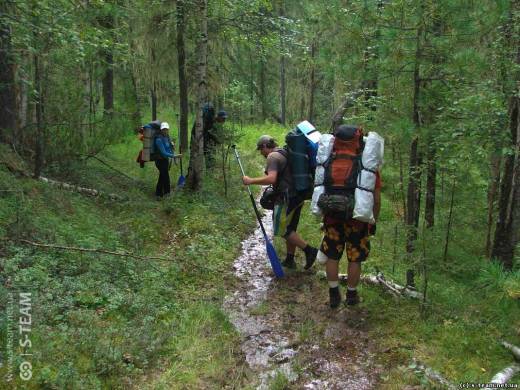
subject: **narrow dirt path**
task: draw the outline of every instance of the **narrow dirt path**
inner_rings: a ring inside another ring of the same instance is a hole
[[[225,299],[224,308],[236,328],[242,336],[242,350],[251,369],[258,374],[257,389],[266,389],[278,373],[284,374],[292,388],[315,389],[376,389],[377,379],[383,367],[376,362],[377,346],[368,337],[364,311],[361,305],[355,309],[345,308],[333,311],[328,307],[328,290],[323,280],[319,280],[314,270],[304,272],[299,269],[289,273],[281,280],[275,280],[266,258],[264,241],[259,227],[242,242],[242,251],[234,263],[235,273],[240,282],[236,291]],[[262,219],[269,235],[273,227],[269,214]]]

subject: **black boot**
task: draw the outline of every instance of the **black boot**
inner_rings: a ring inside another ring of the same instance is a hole
[[[332,308],[336,308],[340,305],[341,299],[340,290],[339,292],[339,287],[335,287],[333,288],[329,288],[329,292],[330,306]]]
[[[317,256],[318,250],[317,248],[311,247],[310,245],[306,245],[308,246],[304,249],[306,259],[306,263],[304,267],[305,271],[311,268],[315,261]]]
[[[291,269],[295,269],[296,268],[296,264],[294,258],[294,254],[287,254],[285,261],[282,262],[282,265],[287,268]]]
[[[360,301],[359,297],[357,293],[357,290],[349,290],[347,289],[345,305],[357,305]]]

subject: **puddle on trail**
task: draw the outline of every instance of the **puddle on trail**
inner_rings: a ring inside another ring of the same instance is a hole
[[[362,313],[357,319],[346,309],[331,312],[326,304],[309,306],[317,292],[324,293],[324,283],[314,282],[316,291],[309,291],[308,302],[302,302],[302,313],[300,318],[287,319],[284,302],[275,302],[276,298],[268,293],[275,289],[283,289],[291,293],[291,285],[301,285],[302,281],[298,276],[289,276],[279,281],[275,280],[266,255],[264,238],[258,226],[253,233],[243,241],[241,253],[234,263],[235,274],[240,280],[236,291],[224,300],[224,309],[228,314],[231,321],[242,336],[242,350],[249,366],[258,376],[257,389],[268,389],[272,379],[280,372],[297,388],[310,389],[375,389],[375,377],[380,368],[374,363],[373,346],[360,325],[364,321]],[[326,325],[322,339],[300,344],[294,342],[294,333],[289,328],[295,321],[302,322],[309,318]],[[269,236],[272,230],[271,214],[267,214],[262,220]],[[298,369],[294,368],[295,356],[300,356]],[[266,300],[278,309],[268,308]]]
[[[253,234],[243,241],[241,254],[234,262],[235,275],[242,281],[239,289],[225,299],[224,308],[228,314],[231,321],[242,336],[242,350],[245,354],[248,365],[259,374],[259,384],[258,389],[267,389],[269,381],[280,371],[290,380],[294,381],[297,377],[291,367],[290,361],[296,355],[297,351],[289,346],[289,342],[278,327],[281,326],[280,320],[275,313],[267,313],[263,315],[253,315],[249,312],[254,308],[257,308],[267,298],[268,290],[273,287],[274,279],[266,254],[265,243],[261,229],[257,227]],[[272,222],[269,214],[261,219],[269,237],[272,231]]]

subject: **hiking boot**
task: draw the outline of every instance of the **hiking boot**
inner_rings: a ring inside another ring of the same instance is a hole
[[[296,267],[296,263],[294,259],[286,259],[282,262],[282,266],[283,266],[290,269],[295,269]]]
[[[318,253],[318,249],[313,247],[309,247],[311,248],[306,251],[305,250],[306,263],[304,267],[305,271],[306,270],[310,269],[313,265],[316,259]]]
[[[357,290],[347,290],[345,304],[350,306],[357,305],[360,301],[359,297],[357,293]]]
[[[339,287],[335,287],[333,288],[329,288],[329,297],[330,307],[333,308],[333,309],[338,307],[341,301],[341,297],[339,289]]]

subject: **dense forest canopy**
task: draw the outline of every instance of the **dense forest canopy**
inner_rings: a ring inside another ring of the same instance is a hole
[[[400,186],[408,185],[406,199],[402,199],[405,223],[410,227],[408,247],[411,251],[418,226],[420,206],[424,205],[428,227],[434,225],[435,185],[439,171],[466,183],[468,176],[488,187],[489,227],[493,225],[495,203],[499,203],[497,238],[508,249],[493,248],[489,238],[485,249],[502,259],[509,269],[518,237],[518,179],[518,133],[518,4],[514,1],[363,1],[311,2],[281,1],[112,1],[5,1],[2,5],[2,140],[11,143],[22,156],[33,161],[35,175],[71,159],[79,159],[95,154],[140,124],[143,112],[156,116],[157,106],[170,106],[180,113],[182,149],[187,150],[188,121],[199,111],[200,99],[228,109],[234,122],[276,121],[288,126],[307,118],[323,131],[329,130],[334,112],[369,129],[383,129],[393,156],[410,164],[407,176],[401,171]],[[204,69],[205,91],[199,96],[201,60],[208,66]],[[207,21],[207,40],[201,38],[201,21]],[[426,190],[421,202],[422,186]]]

